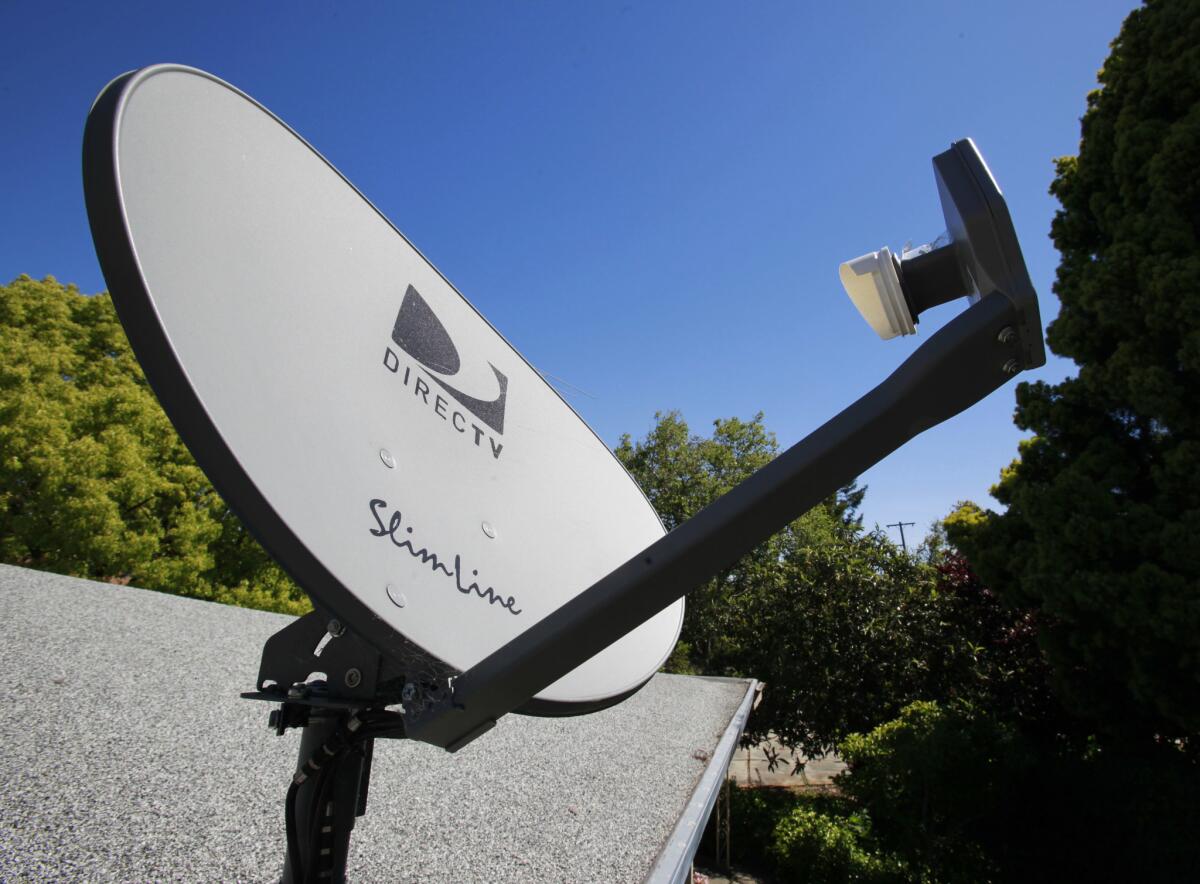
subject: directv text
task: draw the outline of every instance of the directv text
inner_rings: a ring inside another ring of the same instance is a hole
[[[413,365],[403,364],[395,351],[387,347],[382,361],[387,370],[401,379],[403,386],[412,390],[414,398],[424,403],[434,414],[468,440],[473,440],[475,446],[490,450],[495,459],[499,459],[504,446],[495,437],[472,421],[467,415],[453,407],[455,403],[435,391],[423,376],[421,368],[414,371]],[[488,443],[486,448],[482,444],[485,439]]]

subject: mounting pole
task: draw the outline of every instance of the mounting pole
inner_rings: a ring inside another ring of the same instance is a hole
[[[346,866],[351,833],[357,816],[364,815],[374,741],[369,739],[346,752],[330,771],[325,800],[318,806],[314,792],[318,783],[318,777],[310,777],[300,786],[296,799],[296,824],[301,862],[315,861],[315,869],[292,869],[291,857],[286,854],[281,884],[302,884],[306,879],[341,884],[346,880]],[[297,768],[321,752],[321,748],[347,720],[351,713],[343,709],[311,709],[308,724],[303,728]]]
[[[290,728],[303,728],[296,769],[304,772],[310,759],[324,766],[320,775],[310,774],[299,787],[294,802],[295,831],[299,857],[304,868],[294,869],[290,849],[285,855],[282,884],[300,884],[308,880],[339,883],[345,881],[349,842],[356,818],[365,814],[373,750],[373,738],[361,738],[331,763],[323,749],[340,731],[345,733],[350,718],[366,709],[383,706],[394,699],[380,690],[381,653],[328,613],[315,609],[274,634],[264,645],[256,689],[241,696],[283,704],[271,713],[270,724],[280,736]],[[320,786],[325,797],[314,794]]]

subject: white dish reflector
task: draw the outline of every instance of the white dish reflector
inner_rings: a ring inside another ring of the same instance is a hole
[[[111,151],[91,151],[85,163],[89,213],[107,281],[139,358],[173,421],[214,483],[272,552],[317,601],[387,653],[398,635],[451,667],[464,671],[662,536],[664,529],[649,503],[606,446],[525,360],[369,202],[299,136],[252,99],[205,72],[165,64],[127,75],[111,108]],[[533,711],[567,713],[605,705],[639,688],[664,662],[679,635],[683,608],[680,600],[539,694]]]

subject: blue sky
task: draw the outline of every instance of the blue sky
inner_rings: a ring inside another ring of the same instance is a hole
[[[310,141],[398,226],[537,368],[567,382],[565,396],[610,446],[624,433],[645,435],[657,410],[677,409],[705,435],[714,418],[763,413],[782,445],[792,444],[877,383],[962,303],[929,314],[916,338],[880,342],[857,315],[838,283],[838,263],[879,247],[932,240],[943,228],[929,159],[958,137],[973,136],[1004,189],[1047,323],[1058,311],[1051,288],[1057,257],[1047,235],[1056,204],[1047,193],[1056,156],[1077,152],[1080,114],[1130,2],[868,3],[701,2],[57,3],[10,0],[0,5],[0,27],[8,37],[0,62],[0,280],[51,274],[90,293],[104,288],[85,218],[79,169],[82,128],[90,103],[107,81],[125,70],[168,60],[207,69],[257,98]],[[966,413],[918,438],[864,475],[866,524],[914,521],[917,535],[961,498],[983,500],[1022,436],[1012,424],[1012,383]],[[1021,378],[1058,380],[1074,367],[1052,356],[1046,367]]]

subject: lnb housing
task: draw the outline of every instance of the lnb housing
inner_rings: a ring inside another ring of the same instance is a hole
[[[896,256],[887,246],[841,264],[840,279],[850,299],[874,331],[883,339],[915,334],[920,315],[930,308],[967,295],[974,300],[994,292],[1004,293],[1020,316],[1015,333],[1020,343],[1020,369],[1036,368],[1045,362],[1037,301],[1003,195],[973,141],[965,138],[932,159],[947,233],[933,244]]]

